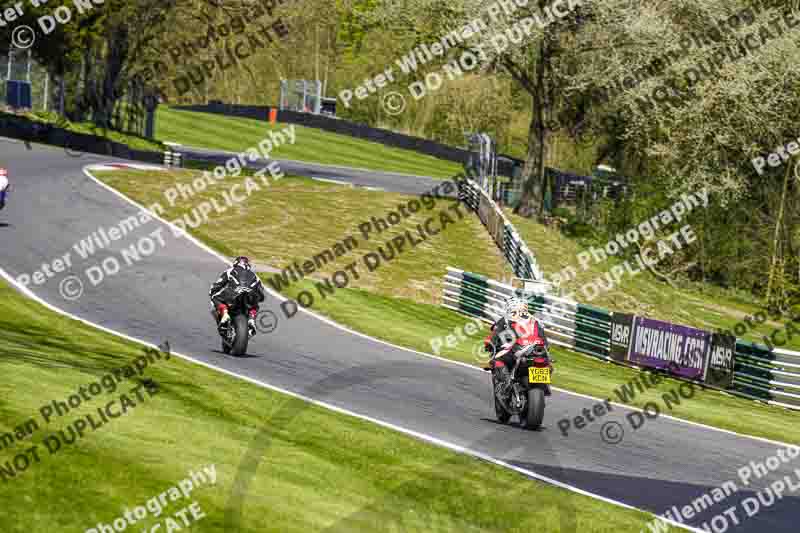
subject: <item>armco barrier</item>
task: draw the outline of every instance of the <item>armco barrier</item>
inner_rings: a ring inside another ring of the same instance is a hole
[[[34,142],[62,147],[73,152],[84,152],[110,156],[156,164],[161,164],[164,160],[164,153],[160,152],[140,150],[131,148],[126,145],[95,135],[72,132],[51,124],[36,123],[26,119],[3,115],[0,119],[0,136],[5,136],[28,142]]]
[[[754,343],[741,339],[737,339],[734,384],[736,390],[749,397],[763,400],[794,408],[800,410],[800,353],[778,348],[771,350],[766,346]]]
[[[791,409],[800,409],[800,353],[782,349],[773,349],[738,338],[736,344],[733,386],[724,392]],[[546,329],[549,340],[554,344],[607,361],[614,361],[609,357],[611,312],[605,309],[573,302],[549,295],[528,296],[529,304]],[[492,323],[502,315],[505,300],[513,295],[522,296],[520,290],[479,275],[448,267],[444,280],[443,307]]]
[[[164,166],[173,167],[179,167],[183,166],[182,161],[182,154],[171,150],[166,150],[164,153]]]
[[[549,340],[553,343],[593,356],[608,359],[610,339],[609,330],[610,318],[609,311],[546,295],[528,298],[535,314],[545,327]],[[505,300],[518,292],[512,287],[484,277],[449,267],[444,282],[443,306],[461,313],[482,319],[487,322],[493,322],[499,318],[503,312]]]
[[[515,274],[520,278],[538,280],[543,280],[543,276],[535,258],[519,235],[514,227],[505,216],[497,204],[490,198],[486,192],[470,179],[457,181],[459,188],[459,199],[477,214],[479,218],[511,266]]]

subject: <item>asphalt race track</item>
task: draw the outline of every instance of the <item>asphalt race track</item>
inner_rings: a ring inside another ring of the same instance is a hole
[[[13,189],[6,209],[0,212],[0,267],[15,279],[72,250],[72,269],[29,289],[52,304],[89,321],[156,344],[168,339],[173,350],[214,365],[345,409],[468,448],[578,488],[659,514],[673,506],[683,507],[725,481],[733,481],[742,489],[690,521],[696,527],[785,475],[797,480],[792,469],[800,467],[800,457],[743,489],[736,470],[750,462],[776,456],[777,445],[660,417],[632,432],[624,416],[629,411],[620,407],[600,421],[563,437],[555,423],[563,417],[574,417],[597,401],[557,391],[548,401],[544,429],[535,433],[495,423],[487,377],[483,372],[399,349],[348,332],[303,313],[286,320],[277,300],[269,296],[262,309],[271,309],[280,319],[274,332],[253,338],[248,357],[234,358],[223,355],[209,315],[208,288],[225,265],[216,257],[184,238],[176,238],[168,227],[154,220],[84,262],[72,249],[73,244],[101,227],[112,227],[139,210],[82,174],[83,165],[108,159],[94,156],[69,157],[61,149],[0,142],[0,164],[8,168]],[[112,253],[116,256],[142,236],[160,230],[167,246],[93,287],[84,271]],[[797,532],[798,497],[785,497],[749,519],[739,507],[740,525],[727,530],[738,532]],[[59,294],[60,281],[69,274],[82,279],[85,290],[81,298],[70,302]],[[607,444],[601,437],[601,424],[618,420],[626,430],[620,444]]]
[[[430,190],[442,181],[435,178],[394,173],[325,165],[300,161],[276,159],[285,174],[322,178],[346,182],[357,186],[378,188],[388,191],[420,195]],[[180,146],[177,150],[186,158],[203,160],[212,162],[218,165],[224,165],[225,161],[236,154],[235,152],[220,151],[184,146]],[[255,162],[247,161],[247,167],[256,170],[263,168],[265,161],[261,159]]]

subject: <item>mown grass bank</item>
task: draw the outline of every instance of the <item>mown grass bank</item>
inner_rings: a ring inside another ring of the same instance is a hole
[[[449,177],[461,170],[460,164],[419,153],[309,127],[295,125],[297,139],[295,144],[285,144],[272,151],[271,157],[278,159],[288,159],[318,163],[441,178]],[[260,120],[206,113],[177,110],[167,106],[159,106],[157,113],[157,126],[156,135],[159,140],[174,142],[189,146],[238,152],[256,145],[270,133],[290,126],[282,123],[270,124],[266,119]]]

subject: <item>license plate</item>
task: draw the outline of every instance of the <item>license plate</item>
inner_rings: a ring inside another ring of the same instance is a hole
[[[546,367],[542,368],[536,367],[529,367],[529,383],[539,383],[550,384],[550,369]]]

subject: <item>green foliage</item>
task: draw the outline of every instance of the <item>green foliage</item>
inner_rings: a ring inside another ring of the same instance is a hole
[[[369,14],[375,10],[379,4],[378,0],[351,0],[347,2],[344,0],[336,0],[336,5],[340,18],[340,22],[337,34],[337,39],[341,43],[343,52],[351,59],[357,55],[362,49],[362,45],[370,29],[374,26],[369,20]]]

